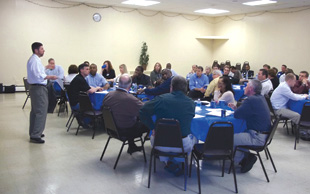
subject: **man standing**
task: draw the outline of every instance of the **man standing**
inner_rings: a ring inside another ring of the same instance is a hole
[[[57,81],[60,87],[63,88],[64,71],[62,67],[58,65],[55,65],[55,61],[52,57],[48,60],[48,64],[45,68],[47,69],[45,71],[46,75],[53,75],[57,76]],[[54,86],[56,80],[52,80],[47,83],[48,92],[48,99],[49,103],[48,108],[48,113],[53,113],[57,103],[57,99],[56,98],[57,92],[60,96],[61,91],[55,91]]]
[[[309,96],[305,94],[304,95],[296,94],[293,93],[290,88],[294,86],[296,81],[296,77],[293,73],[288,73],[285,77],[285,81],[281,83],[280,84],[274,91],[270,99],[273,107],[277,115],[281,115],[284,117],[288,118],[294,122],[292,123],[299,124],[300,114],[291,110],[287,108],[287,103],[290,99],[295,101],[302,100],[306,99]]]
[[[172,67],[171,63],[167,63],[166,65],[166,69],[168,69],[172,72],[172,76],[177,76],[178,75],[175,70],[172,69]]]
[[[195,137],[191,133],[191,122],[195,114],[195,105],[193,101],[186,96],[187,88],[186,79],[180,76],[177,76],[172,79],[171,88],[171,93],[161,95],[156,97],[152,100],[148,102],[141,108],[140,113],[140,118],[143,123],[150,129],[155,129],[155,123],[152,119],[152,115],[156,115],[156,119],[167,118],[176,119],[179,121],[182,135],[183,139],[184,152],[191,152],[193,146],[197,141]],[[166,167],[170,172],[174,171],[175,175],[182,175],[182,170],[177,166],[172,164]],[[163,148],[159,151],[165,151],[180,152],[180,150],[173,150],[173,148]],[[161,160],[167,162],[167,158],[161,158]],[[151,144],[154,140],[153,134],[151,138]]]
[[[204,94],[206,90],[207,86],[209,83],[208,77],[204,74],[203,73],[203,68],[202,66],[198,66],[196,70],[196,73],[194,74],[190,77],[189,86],[190,91],[189,92],[188,96],[192,98],[203,98]]]
[[[151,95],[155,96],[167,93],[171,92],[170,91],[171,81],[173,77],[171,71],[168,69],[163,69],[162,72],[162,79],[163,83],[162,83],[158,86],[154,88],[148,89],[140,89],[139,88],[138,93],[143,93],[144,91],[146,95]]]
[[[222,74],[220,70],[214,70],[212,75],[213,79],[209,85],[208,86],[206,92],[205,90],[204,98],[205,96],[206,100],[211,101],[212,97],[213,99],[214,93],[215,91],[219,91],[220,89],[219,90],[218,85],[219,77],[223,76],[222,75]]]
[[[137,66],[135,70],[134,75],[132,77],[132,83],[137,83],[135,84],[140,85],[147,86],[145,87],[151,86],[150,76],[143,74],[144,69],[143,68],[142,66]]]
[[[48,91],[46,87],[48,79],[53,80],[57,79],[57,76],[53,75],[46,75],[44,67],[40,59],[44,54],[45,51],[43,47],[42,43],[36,42],[32,44],[32,49],[33,55],[29,59],[27,63],[27,78],[30,85],[30,89],[29,90],[31,98],[30,126],[29,127],[30,142],[37,143],[44,143],[45,141],[40,138],[44,137],[43,131],[44,131],[46,120],[48,105]]]
[[[91,64],[90,67],[90,74],[85,78],[89,86],[96,88],[98,88],[100,90],[107,90],[110,86],[110,85],[106,80],[101,74],[97,73],[97,65],[95,64]]]
[[[68,91],[67,91],[69,99],[70,104],[72,109],[75,110],[79,110],[79,103],[78,99],[79,97],[79,93],[82,92],[93,93],[100,89],[99,88],[90,87],[87,82],[86,83],[85,77],[89,75],[89,67],[86,63],[82,63],[84,64],[79,65],[78,70],[79,68],[79,73],[71,82],[68,88]]]
[[[292,90],[294,93],[301,94],[308,94],[310,87],[310,81],[308,80],[309,74],[307,71],[301,71],[299,75],[299,79],[292,88]]]
[[[238,109],[234,104],[229,103],[229,107],[235,110],[234,115],[235,118],[242,119],[246,121],[247,131],[243,133],[238,133],[234,135],[234,146],[243,145],[253,145],[262,146],[265,142],[268,135],[267,135],[271,128],[271,121],[270,112],[267,103],[265,99],[261,94],[262,84],[257,80],[250,80],[245,89],[244,94],[249,97],[245,100]],[[241,172],[244,173],[250,171],[257,159],[255,155],[250,153],[244,154],[238,151],[235,156],[235,163],[241,164]]]
[[[262,89],[261,94],[263,96],[267,94],[272,90],[273,90],[273,86],[272,83],[268,77],[268,71],[265,69],[260,69],[258,73],[258,77],[257,77],[259,81],[260,81],[262,85]]]
[[[124,74],[120,76],[118,88],[114,91],[109,92],[105,97],[103,101],[103,105],[110,108],[114,117],[116,125],[119,129],[120,135],[128,138],[128,143],[129,147],[128,148],[127,153],[131,154],[137,151],[141,151],[142,147],[138,147],[134,142],[134,138],[139,137],[144,133],[150,131],[147,127],[139,121],[137,119],[139,115],[139,111],[143,104],[141,101],[128,92],[131,86],[132,81],[129,75]]]

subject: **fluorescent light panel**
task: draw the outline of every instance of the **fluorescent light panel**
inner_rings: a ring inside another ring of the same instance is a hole
[[[157,1],[153,1],[139,0],[128,0],[121,3],[124,4],[132,5],[143,6],[149,6],[161,3]]]
[[[209,9],[204,9],[193,11],[197,13],[212,14],[217,14],[230,12],[227,10],[222,10],[218,9],[208,8]]]
[[[245,5],[252,6],[256,6],[270,4],[277,3],[277,1],[267,0],[262,0],[258,1],[254,1],[242,3]]]

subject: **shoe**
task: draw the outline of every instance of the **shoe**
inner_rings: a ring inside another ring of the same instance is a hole
[[[41,134],[41,138],[45,137],[45,135],[43,134]]]
[[[127,153],[131,155],[132,153],[140,151],[139,152],[142,150],[142,146],[138,146],[134,145],[136,146],[129,146],[127,150]]]
[[[46,142],[42,139],[40,138],[39,138],[30,138],[30,142],[33,143],[37,143],[42,144]]]
[[[244,165],[243,167],[242,165],[241,172],[241,173],[245,173],[251,170],[253,166],[257,160],[257,158],[254,154],[250,154],[247,159],[245,164]]]

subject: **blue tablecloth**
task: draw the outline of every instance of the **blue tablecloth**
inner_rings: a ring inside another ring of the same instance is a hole
[[[234,96],[236,101],[238,101],[244,94],[244,88],[242,88],[240,87],[245,85],[233,85],[233,89],[235,93]]]
[[[89,96],[91,101],[94,109],[97,110],[101,110],[102,105],[103,101],[104,98],[107,93],[99,92],[95,92],[97,93],[89,94]],[[147,98],[148,99],[153,99],[154,97],[155,96],[151,96],[144,94],[140,94],[135,96],[139,97],[137,98],[143,99]],[[116,90],[112,88],[107,90],[108,92]]]
[[[243,132],[246,130],[246,122],[243,120],[238,119],[234,118],[233,114],[229,116],[225,117],[210,116],[206,114],[210,108],[206,106],[202,106],[200,110],[198,112],[196,107],[196,114],[200,115],[205,117],[197,117],[193,118],[191,125],[191,131],[194,136],[199,140],[205,141],[205,139],[209,130],[209,128],[213,122],[220,121],[227,121],[232,122],[232,123],[234,127],[234,133],[238,133]],[[228,106],[227,108],[224,109],[228,109]]]
[[[289,109],[296,112],[300,114],[302,113],[303,106],[305,102],[310,102],[310,100],[308,99],[304,100],[302,100],[298,101],[290,100],[288,101],[288,105],[287,103]]]

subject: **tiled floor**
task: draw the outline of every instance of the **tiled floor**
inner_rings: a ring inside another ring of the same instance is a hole
[[[126,153],[126,147],[124,150],[116,170],[112,169],[121,145],[118,141],[112,139],[102,163],[99,159],[108,136],[102,130],[97,134],[94,140],[91,139],[91,131],[81,130],[79,134],[75,137],[76,122],[68,134],[64,128],[69,115],[63,114],[59,117],[55,113],[48,115],[45,132],[46,143],[42,145],[29,143],[28,129],[29,121],[30,101],[22,111],[22,106],[26,96],[23,92],[15,94],[0,94],[0,193],[22,193],[37,194],[72,193],[76,194],[83,193],[157,193],[183,193],[183,177],[175,177],[164,170],[162,164],[158,162],[157,173],[152,175],[151,188],[147,189],[148,173],[148,164],[144,163],[142,153],[136,153],[131,156]],[[293,135],[287,135],[281,123],[270,149],[279,173],[274,172],[270,162],[263,156],[264,162],[271,182],[267,184],[259,162],[256,163],[251,171],[245,174],[237,173],[237,179],[240,193],[275,193],[288,194],[307,193],[310,189],[309,179],[310,175],[309,165],[310,157],[310,143],[301,140],[297,150],[293,150]],[[225,177],[221,177],[219,162],[205,162],[202,167],[201,176],[203,193],[234,193],[233,176],[225,173]],[[188,181],[187,193],[198,193],[196,168],[194,167],[192,177]],[[150,143],[146,142],[147,159],[149,159]]]

